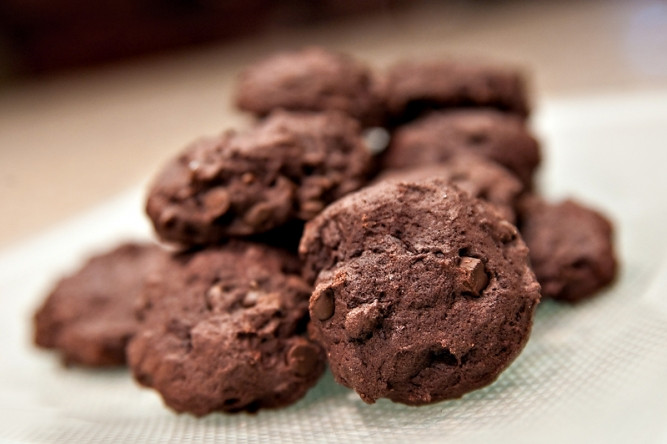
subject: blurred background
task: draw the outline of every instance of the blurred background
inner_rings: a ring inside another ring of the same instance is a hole
[[[0,247],[22,239],[133,186],[145,183],[163,162],[195,137],[246,124],[247,118],[232,107],[235,78],[243,66],[275,51],[315,44],[351,53],[380,69],[400,59],[411,57],[474,56],[521,65],[530,73],[536,106],[545,100],[585,95],[667,91],[667,2],[652,0],[537,1],[299,0],[41,0],[0,0],[0,211]]]

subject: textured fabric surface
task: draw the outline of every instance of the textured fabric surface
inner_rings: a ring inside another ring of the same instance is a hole
[[[456,400],[423,407],[408,407],[383,400],[367,406],[353,392],[335,384],[329,372],[303,400],[288,408],[251,415],[211,415],[201,419],[173,413],[163,407],[156,393],[137,387],[127,371],[91,371],[62,368],[57,358],[30,346],[30,316],[54,278],[76,266],[87,253],[131,236],[147,236],[150,231],[141,214],[141,188],[35,239],[0,253],[0,442],[160,442],[203,443],[214,442],[287,443],[342,442],[662,442],[667,436],[664,420],[667,415],[667,296],[667,238],[663,235],[667,213],[667,178],[661,170],[667,161],[664,145],[666,102],[603,97],[548,103],[540,110],[538,126],[549,156],[540,182],[547,194],[554,197],[576,196],[605,210],[616,223],[620,274],[616,283],[595,299],[573,306],[547,301],[539,306],[531,339],[522,354],[495,384]]]

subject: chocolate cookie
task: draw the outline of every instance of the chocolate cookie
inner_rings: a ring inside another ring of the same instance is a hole
[[[298,51],[279,53],[255,64],[244,71],[240,76],[236,101],[239,108],[261,116],[266,115],[273,110],[279,108],[296,111],[313,111],[336,110],[344,113],[361,121],[364,126],[378,125],[382,123],[382,113],[383,109],[376,81],[368,68],[350,56],[316,47],[311,47]]]
[[[110,366],[125,364],[125,347],[137,328],[134,312],[144,281],[148,275],[158,271],[168,254],[155,245],[128,243],[104,254],[92,258],[76,273],[60,280],[34,316],[35,342],[39,347],[55,349],[61,353],[66,364],[76,364],[88,366]]]
[[[376,177],[376,182],[387,180],[412,182],[431,177],[438,177],[451,183],[474,197],[482,199],[492,204],[504,218],[513,223],[517,222],[515,208],[519,197],[524,189],[522,183],[510,172],[498,164],[476,155],[468,154],[457,154],[443,163],[432,166],[424,166],[398,170],[388,170]]]
[[[395,131],[390,145],[383,155],[382,161],[384,169],[393,169],[421,165],[430,165],[445,161],[455,154],[463,152],[477,154],[499,163],[512,172],[528,187],[532,184],[533,174],[540,162],[540,153],[538,143],[519,118],[493,110],[477,109],[434,113],[399,128]]]
[[[161,278],[148,283],[138,315],[141,320],[140,327],[128,347],[128,360],[136,380],[159,391],[168,406],[179,412],[188,412],[199,416],[215,411],[233,412],[263,408],[286,406],[300,399],[322,374],[325,364],[323,350],[305,336],[311,287],[299,277],[299,260],[285,251],[258,244],[234,241],[223,246],[175,256]]]
[[[527,249],[514,226],[503,219],[483,201],[471,197],[440,178],[411,183],[385,181],[342,198],[308,223],[300,247],[307,278],[315,281],[315,289],[310,299],[311,329],[314,336],[326,349],[332,373],[338,382],[355,390],[369,404],[382,397],[407,404],[420,405],[457,397],[493,382],[521,351],[529,336],[534,310],[540,298],[539,287],[527,263]]]
[[[525,117],[529,114],[529,108],[526,83],[521,73],[517,70],[507,67],[487,65],[468,61],[441,60],[439,61],[410,61],[399,63],[388,70],[385,88],[385,99],[387,110],[394,122],[404,122],[415,118],[426,111],[450,108],[473,107],[489,107]]]
[[[215,243],[230,236],[247,236],[264,232],[285,224],[294,219],[309,220],[322,210],[328,203],[362,186],[366,181],[371,165],[371,157],[361,138],[358,125],[354,120],[335,112],[312,114],[277,111],[252,130],[245,133],[228,132],[214,138],[202,139],[192,144],[160,173],[149,194],[146,208],[158,234],[163,240],[186,245]]]
[[[612,239],[612,225],[603,215],[596,211],[570,200],[555,204],[548,203],[535,195],[522,200],[520,207],[521,219],[521,232],[530,251],[529,255],[533,269],[542,287],[543,296],[559,300],[574,302],[593,296],[599,290],[614,280],[617,268]]]

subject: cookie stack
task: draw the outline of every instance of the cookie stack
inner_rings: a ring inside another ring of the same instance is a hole
[[[257,115],[256,125],[243,132],[231,131],[195,141],[161,170],[149,191],[146,210],[165,249],[152,245],[126,245],[90,260],[79,272],[60,281],[35,315],[36,344],[61,351],[66,363],[100,366],[128,363],[138,383],[159,391],[168,407],[200,416],[215,411],[235,412],[285,406],[299,400],[319,379],[327,361],[335,379],[371,403],[382,397],[414,406],[454,398],[493,382],[520,352],[529,338],[534,312],[541,296],[573,302],[590,297],[612,280],[616,272],[611,225],[601,214],[572,201],[552,205],[537,195],[533,178],[540,161],[539,144],[526,125],[529,109],[524,78],[516,70],[466,61],[402,62],[379,74],[352,57],[318,48],[274,55],[241,73],[236,99],[239,108]],[[379,128],[392,136],[381,154],[368,136]]]

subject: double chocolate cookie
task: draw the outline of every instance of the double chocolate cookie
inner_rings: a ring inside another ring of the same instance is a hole
[[[437,177],[449,182],[472,196],[486,201],[493,205],[505,219],[513,223],[516,221],[516,207],[519,197],[524,189],[522,183],[510,172],[498,164],[476,155],[468,154],[457,154],[441,164],[430,166],[413,167],[406,169],[385,171],[376,178],[376,182],[387,180],[412,182],[433,177]]]
[[[261,116],[266,115],[275,109],[281,108],[296,111],[317,111],[334,110],[342,112],[358,120],[365,126],[378,125],[382,122],[383,110],[377,82],[368,68],[350,56],[316,47],[312,47],[298,51],[278,53],[246,69],[240,76],[236,100],[239,108]]]
[[[387,111],[394,122],[404,122],[415,118],[425,112],[432,110],[468,107],[491,107],[501,111],[515,114],[523,118],[529,114],[529,106],[526,82],[521,73],[514,69],[502,66],[493,66],[470,61],[440,60],[438,61],[408,61],[397,64],[390,69],[387,75],[385,97]]]
[[[165,241],[188,245],[216,243],[230,236],[247,236],[265,232],[294,220],[309,220],[322,210],[327,204],[365,184],[371,165],[371,157],[361,138],[358,124],[350,118],[335,112],[313,114],[276,111],[254,129],[244,133],[227,132],[217,137],[199,140],[191,145],[159,174],[150,191],[146,208],[158,234]]]
[[[137,381],[160,392],[166,404],[177,411],[201,415],[214,411],[238,412],[289,405],[302,397],[321,375],[325,366],[325,357],[321,348],[306,337],[305,332],[308,319],[308,304],[311,288],[299,275],[300,268],[298,259],[285,251],[258,244],[234,241],[226,245],[174,256],[160,278],[148,282],[138,314],[141,321],[138,331],[128,347],[128,361]]]
[[[530,251],[530,260],[538,280],[542,286],[542,292],[544,297],[573,302],[595,295],[597,291],[613,281],[616,274],[617,267],[612,240],[613,235],[611,223],[600,213],[570,200],[555,204],[548,203],[538,196],[531,196],[521,200],[520,206],[521,232]]]
[[[522,120],[514,116],[489,109],[473,109],[434,113],[399,128],[395,131],[390,145],[385,152],[382,159],[384,168],[391,169],[422,165],[429,165],[446,161],[457,153],[473,153],[487,158],[500,164],[516,175],[527,188],[531,186],[534,173],[540,162],[540,153],[538,143],[524,124]]]
[[[311,331],[327,351],[331,369],[337,381],[357,391],[364,401],[371,403],[382,397],[407,404],[419,405],[457,397],[493,382],[521,351],[529,336],[534,310],[540,298],[539,285],[527,263],[527,249],[514,226],[502,218],[485,203],[437,178],[418,182],[382,182],[339,200],[307,224],[300,246],[306,278],[316,283],[310,301]]]
[[[93,257],[76,273],[61,280],[34,315],[35,343],[40,347],[56,349],[62,354],[65,363],[89,366],[124,365],[126,344],[136,331],[137,326],[134,311],[147,276],[157,272],[166,260],[168,254],[155,245],[129,243],[120,246],[109,252]]]

